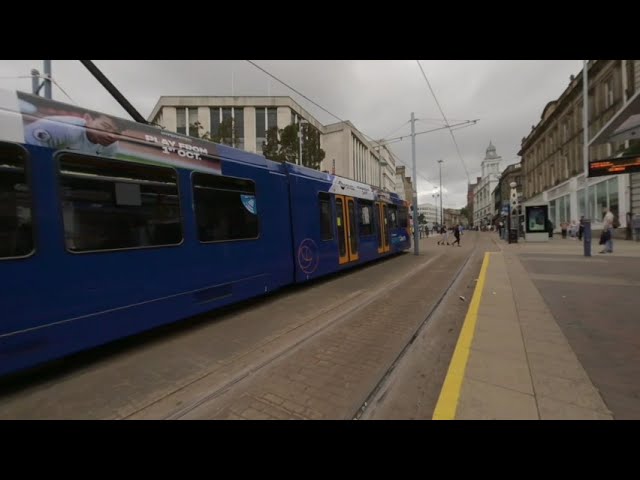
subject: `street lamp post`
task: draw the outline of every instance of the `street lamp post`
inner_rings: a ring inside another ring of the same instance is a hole
[[[440,217],[443,224],[444,224],[443,210],[442,203],[442,166],[443,160],[441,159],[439,160],[438,161],[439,165],[440,181],[440,191],[439,189],[440,197]]]
[[[40,73],[37,69],[33,69],[31,70],[32,82],[32,92],[34,95],[38,95],[39,87],[39,77]]]
[[[436,217],[436,222],[434,222],[438,225],[440,225],[438,222],[438,198],[440,197],[440,193],[438,192],[434,193],[432,195],[433,199],[434,198]]]
[[[589,135],[588,126],[588,61],[583,59],[583,136],[583,154],[584,176],[584,211],[583,232],[583,240],[584,256],[591,257],[591,220],[589,219],[588,198],[588,175],[589,153],[589,146],[588,139]]]
[[[44,82],[45,92],[45,98],[52,99],[52,85],[51,80],[52,76],[51,71],[51,60],[44,60],[44,74],[45,78]]]

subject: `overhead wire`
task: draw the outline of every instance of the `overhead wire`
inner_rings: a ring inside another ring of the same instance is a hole
[[[254,62],[250,60],[245,60],[249,63],[261,71],[288,88],[328,114],[342,122],[346,122],[344,120],[299,91],[287,83]],[[365,138],[377,145],[383,145],[381,140],[376,140],[365,133],[361,132]],[[407,121],[402,125],[394,130],[395,132],[411,121]],[[392,156],[406,166],[406,164],[398,159],[396,155],[390,152]],[[435,185],[428,180],[423,176],[426,181],[432,185]],[[429,132],[420,132],[416,134],[427,133]],[[397,138],[403,138],[402,136]]]
[[[429,89],[444,120],[446,125],[449,126],[449,122],[447,119],[445,114],[429,81],[419,60],[416,60]],[[449,129],[450,134],[456,148],[457,153],[467,177],[468,182],[470,183],[470,176],[467,168],[465,164],[456,139],[451,129]]]
[[[339,117],[320,105],[285,82],[281,80],[266,70],[250,60],[246,60],[246,61],[266,74],[287,87],[319,108],[333,117],[338,119],[341,123],[345,121]]]
[[[50,80],[53,84],[57,86],[62,93],[73,103],[77,105],[77,104],[71,97],[53,77],[48,77],[39,73],[38,75],[30,75],[10,76],[6,76],[0,77],[0,79],[16,79],[37,78],[46,80]]]

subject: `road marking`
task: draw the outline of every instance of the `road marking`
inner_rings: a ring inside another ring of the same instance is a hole
[[[491,252],[485,252],[483,261],[478,279],[469,308],[456,345],[448,370],[433,416],[433,420],[454,420],[455,416],[465,371],[475,330],[479,308],[483,290]]]

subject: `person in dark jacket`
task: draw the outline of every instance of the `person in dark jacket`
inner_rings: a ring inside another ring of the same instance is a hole
[[[461,246],[460,241],[461,232],[460,229],[460,225],[455,225],[453,228],[453,232],[455,239],[455,240],[452,244],[452,246],[456,244],[457,243],[459,247]]]

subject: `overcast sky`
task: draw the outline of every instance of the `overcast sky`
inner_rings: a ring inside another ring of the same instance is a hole
[[[480,174],[480,166],[490,139],[503,159],[501,169],[516,162],[521,140],[539,120],[544,106],[559,96],[568,85],[570,75],[580,73],[582,60],[468,61],[421,60],[421,65],[449,122],[479,119],[477,124],[454,132],[465,165],[472,181]],[[410,113],[416,112],[416,133],[444,125],[442,115],[415,60],[382,60],[378,61],[256,60],[257,64],[343,120],[350,120],[360,131],[373,138],[391,138],[410,133]],[[243,60],[137,61],[93,61],[143,116],[147,117],[161,95],[289,95],[325,125],[339,121]],[[442,179],[445,207],[460,208],[466,204],[467,176],[449,131],[444,130],[416,136],[416,156],[420,203],[433,200],[431,195],[439,183],[438,159],[442,159]],[[130,117],[78,60],[53,60],[53,78],[76,104],[126,118]],[[2,60],[0,64],[0,87],[31,91],[31,78],[14,78],[29,75],[31,68],[43,69],[42,60]],[[397,158],[411,169],[411,139],[407,138],[390,146]],[[63,90],[53,85],[53,99],[70,102]]]

